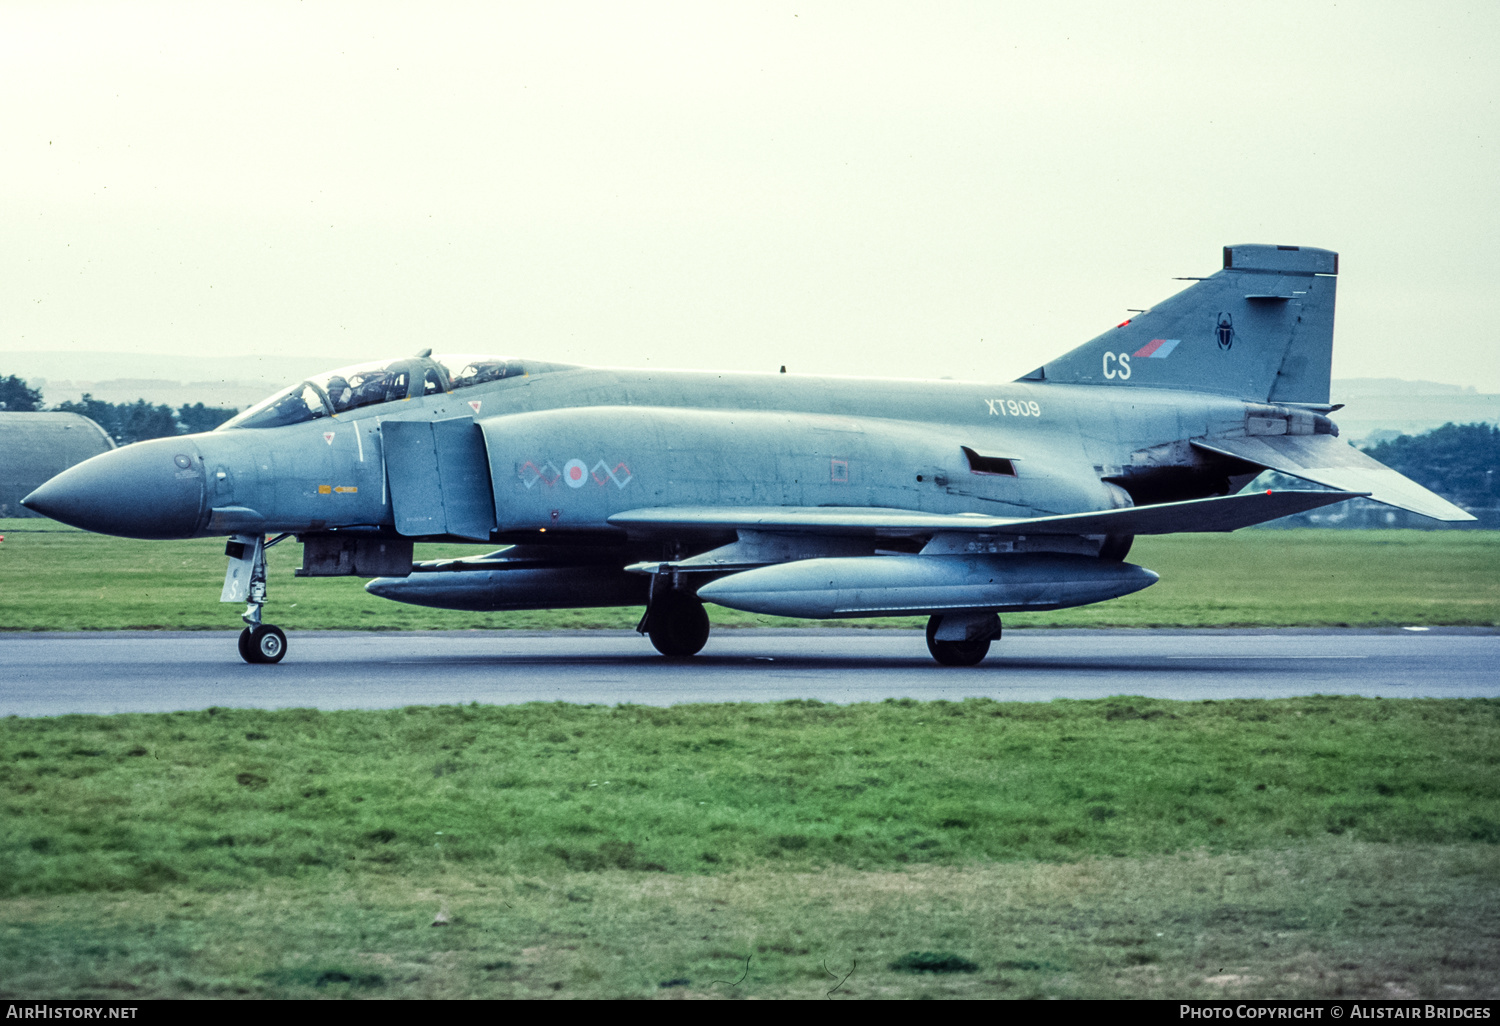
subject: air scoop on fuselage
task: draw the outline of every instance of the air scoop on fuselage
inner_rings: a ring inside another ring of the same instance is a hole
[[[138,539],[169,539],[194,537],[199,531],[207,515],[204,462],[191,435],[143,441],[98,455],[55,476],[21,500],[27,508],[68,525],[95,532]]]

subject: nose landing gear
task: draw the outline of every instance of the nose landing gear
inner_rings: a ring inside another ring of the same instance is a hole
[[[284,632],[276,626],[262,623],[262,612],[267,595],[265,550],[285,539],[289,534],[282,534],[267,542],[263,535],[234,535],[225,548],[229,561],[221,602],[247,602],[242,619],[247,626],[238,637],[238,653],[249,664],[272,664],[280,662],[286,653],[287,643]]]

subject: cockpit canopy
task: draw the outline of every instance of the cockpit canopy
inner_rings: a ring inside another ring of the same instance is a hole
[[[293,385],[253,406],[221,425],[219,429],[278,427],[351,411],[365,406],[433,395],[546,370],[563,369],[563,365],[527,362],[480,354],[425,355],[414,357],[365,363],[344,367]]]

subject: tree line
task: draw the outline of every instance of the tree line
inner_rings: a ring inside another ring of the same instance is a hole
[[[119,445],[155,438],[209,431],[236,414],[233,408],[209,407],[200,402],[175,409],[165,404],[151,404],[142,399],[125,403],[112,403],[94,398],[86,392],[78,402],[67,401],[50,407],[44,406],[41,390],[28,387],[26,382],[15,375],[0,378],[0,410],[12,412],[60,412],[80,414],[96,422]]]
[[[1500,427],[1484,423],[1458,424],[1449,423],[1420,435],[1403,435],[1367,448],[1368,455],[1457,504],[1470,509],[1491,509],[1500,507]]]

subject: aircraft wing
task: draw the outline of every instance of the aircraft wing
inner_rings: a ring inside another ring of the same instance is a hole
[[[858,507],[673,507],[630,510],[610,516],[609,523],[625,528],[736,529],[895,537],[946,532],[1089,535],[1110,534],[1162,534],[1184,532],[1226,532],[1368,494],[1339,491],[1268,491],[1102,511],[1028,518],[995,517],[972,513],[940,514],[890,508]]]
[[[1475,517],[1422,486],[1331,435],[1313,434],[1236,437],[1193,440],[1192,445],[1206,451],[1227,455],[1291,476],[1334,488],[1366,493],[1375,501],[1442,521],[1473,521]]]

